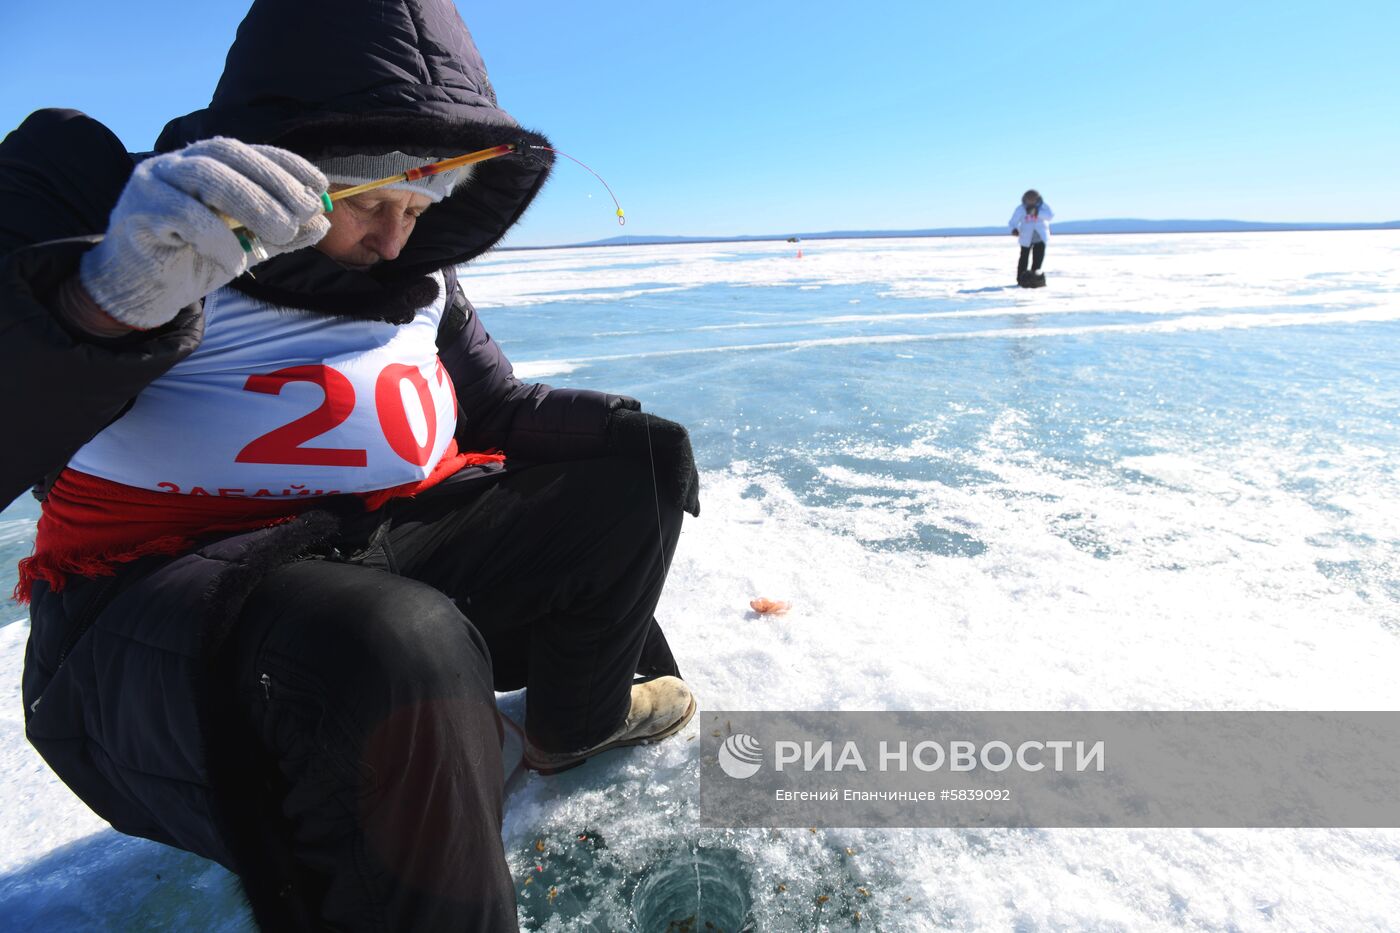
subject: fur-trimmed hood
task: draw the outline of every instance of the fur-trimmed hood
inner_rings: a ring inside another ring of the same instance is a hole
[[[312,160],[326,156],[394,151],[444,158],[504,143],[541,147],[549,144],[543,136],[524,129],[500,107],[479,52],[451,0],[256,0],[240,26],[209,107],[168,122],[156,143],[157,151],[172,151],[197,140],[220,135],[283,147]],[[312,248],[274,258],[233,283],[241,291],[275,304],[401,323],[436,296],[436,288],[426,275],[448,265],[464,263],[493,247],[519,218],[542,187],[552,164],[552,152],[529,149],[477,165],[471,181],[423,215],[400,256],[363,273],[346,269]]]

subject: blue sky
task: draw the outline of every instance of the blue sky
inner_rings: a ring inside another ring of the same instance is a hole
[[[884,1],[859,14],[849,2],[672,3],[535,1],[529,4],[457,4],[481,48],[504,107],[605,176],[627,208],[628,227],[618,230],[607,194],[589,174],[566,162],[509,242],[518,245],[585,241],[626,233],[707,235],[997,224],[1005,220],[1026,187],[1038,187],[1063,219],[1122,217],[1335,221],[1400,219],[1400,4],[1391,2],[1077,3],[1026,5]],[[0,125],[7,130],[39,106],[76,106],[109,124],[132,150],[148,148],[166,119],[207,104],[244,5],[241,0],[215,2],[53,0],[39,4],[6,2],[0,10]]]

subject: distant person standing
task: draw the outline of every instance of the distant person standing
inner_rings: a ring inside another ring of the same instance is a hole
[[[1018,284],[1023,287],[1039,287],[1046,284],[1041,270],[1049,234],[1049,221],[1053,219],[1053,212],[1036,190],[1032,189],[1024,193],[1010,220],[1011,234],[1019,236],[1020,252],[1017,274]]]

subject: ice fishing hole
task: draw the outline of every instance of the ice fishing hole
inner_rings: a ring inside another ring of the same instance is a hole
[[[677,853],[653,865],[639,880],[632,897],[632,911],[637,933],[720,933],[736,933],[752,929],[749,871],[739,853],[729,849],[697,848],[692,851]]]

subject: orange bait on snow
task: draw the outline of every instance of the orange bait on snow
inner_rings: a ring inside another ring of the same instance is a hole
[[[759,597],[751,600],[749,605],[753,611],[761,615],[781,615],[787,613],[791,608],[791,603],[787,601],[774,600],[763,597]]]

